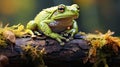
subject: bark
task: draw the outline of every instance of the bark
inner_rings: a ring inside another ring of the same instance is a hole
[[[80,37],[77,37],[73,39],[68,42],[67,43],[66,41],[64,46],[59,45],[59,44],[56,40],[46,37],[38,38],[40,37],[33,39],[32,39],[28,37],[29,38],[17,38],[16,41],[16,45],[14,47],[13,51],[12,51],[10,46],[8,45],[6,48],[0,47],[0,54],[5,56],[7,57],[9,61],[7,62],[9,62],[6,66],[4,65],[6,67],[26,67],[24,66],[31,67],[35,67],[37,65],[34,60],[33,62],[32,59],[28,57],[30,56],[26,57],[28,58],[24,58],[23,59],[22,54],[24,54],[24,52],[21,47],[21,45],[31,44],[33,46],[40,46],[38,47],[41,51],[42,48],[46,48],[45,49],[46,54],[42,56],[45,62],[45,66],[46,65],[49,67],[80,67],[81,65],[85,67],[92,67],[93,64],[88,62],[89,63],[84,64],[83,61],[84,58],[86,57],[90,47],[85,40],[80,39]],[[119,67],[120,61],[119,63],[120,59],[120,56],[116,56],[118,57],[113,57],[113,58],[109,60],[112,60],[108,62],[109,65],[113,67],[115,64],[116,66],[114,67]],[[120,55],[119,53],[118,55]],[[1,63],[1,59],[0,61]]]

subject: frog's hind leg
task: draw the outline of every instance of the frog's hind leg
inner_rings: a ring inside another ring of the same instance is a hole
[[[30,37],[36,37],[36,36],[33,32],[33,30],[35,30],[37,26],[37,24],[33,21],[35,20],[30,20],[32,21],[29,21],[26,27],[27,30],[25,31],[32,36]]]
[[[47,23],[43,22],[40,22],[38,25],[38,27],[45,35],[57,40],[62,46],[63,44],[63,43],[61,39],[67,40],[66,39],[66,38],[58,34],[53,32]],[[46,22],[47,22],[47,21],[46,20]]]

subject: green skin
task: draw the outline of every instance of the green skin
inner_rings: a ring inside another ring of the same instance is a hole
[[[71,34],[71,37],[73,37],[75,33],[79,32],[78,31],[78,27],[77,23],[74,19],[78,18],[79,14],[78,5],[74,4],[70,6],[66,6],[62,4],[61,5],[65,6],[65,10],[61,12],[58,10],[58,6],[56,6],[49,8],[45,9],[38,14],[35,18],[34,20],[30,21],[27,25],[27,29],[29,30],[29,34],[33,35],[30,37],[35,37],[34,32],[33,34],[33,30],[37,30],[35,29],[39,30],[45,34],[45,35],[57,40],[58,42],[62,43],[62,39],[67,40],[67,39],[59,34],[57,33],[62,32],[66,32],[67,34]],[[71,27],[71,29],[66,29],[69,27]]]

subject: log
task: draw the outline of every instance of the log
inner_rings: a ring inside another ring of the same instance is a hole
[[[28,56],[27,58],[21,57],[24,52],[25,51],[23,51],[21,46],[26,46],[24,45],[31,44],[33,46],[39,46],[38,49],[40,50],[44,48],[45,48],[45,54],[43,56],[44,61],[46,66],[51,67],[80,67],[82,65],[84,67],[92,67],[93,63],[88,62],[85,64],[83,63],[83,59],[87,56],[88,50],[89,52],[90,47],[85,40],[81,39],[81,37],[79,36],[75,37],[73,37],[75,38],[69,41],[70,42],[65,42],[65,44],[66,45],[62,46],[55,40],[48,37],[41,37],[43,38],[38,37],[34,39],[29,38],[31,37],[21,38],[17,38],[16,41],[13,51],[11,51],[11,49],[9,45],[6,47],[5,48],[1,47],[0,48],[0,56],[1,54],[0,59],[3,56],[5,56],[6,58],[5,57],[6,63],[8,63],[4,65],[0,64],[4,67],[36,67],[39,61],[34,61]],[[115,57],[109,58],[109,59],[108,63],[110,67],[119,67],[120,61],[119,63],[120,59],[120,52],[119,52],[117,57]],[[8,60],[6,60],[7,57],[8,58]],[[0,60],[0,62],[2,62],[1,59]]]

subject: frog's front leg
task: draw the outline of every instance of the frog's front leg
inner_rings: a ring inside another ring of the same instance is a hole
[[[36,30],[34,29],[38,26],[37,25],[34,21],[35,20],[30,20],[32,21],[29,21],[26,27],[26,32],[32,36],[30,37],[36,37],[36,35],[34,35],[33,30]]]
[[[51,20],[45,20],[43,21],[39,23],[38,22],[38,27],[45,35],[57,40],[59,42],[60,42],[61,45],[64,45],[61,39],[65,39],[66,41],[66,38],[56,33],[52,32],[52,31],[48,24],[49,22],[50,24]]]
[[[73,24],[71,29],[66,31],[68,34],[71,34],[71,37],[69,38],[73,38],[74,34],[76,34],[78,31],[78,26],[76,21],[74,20],[73,19]]]

